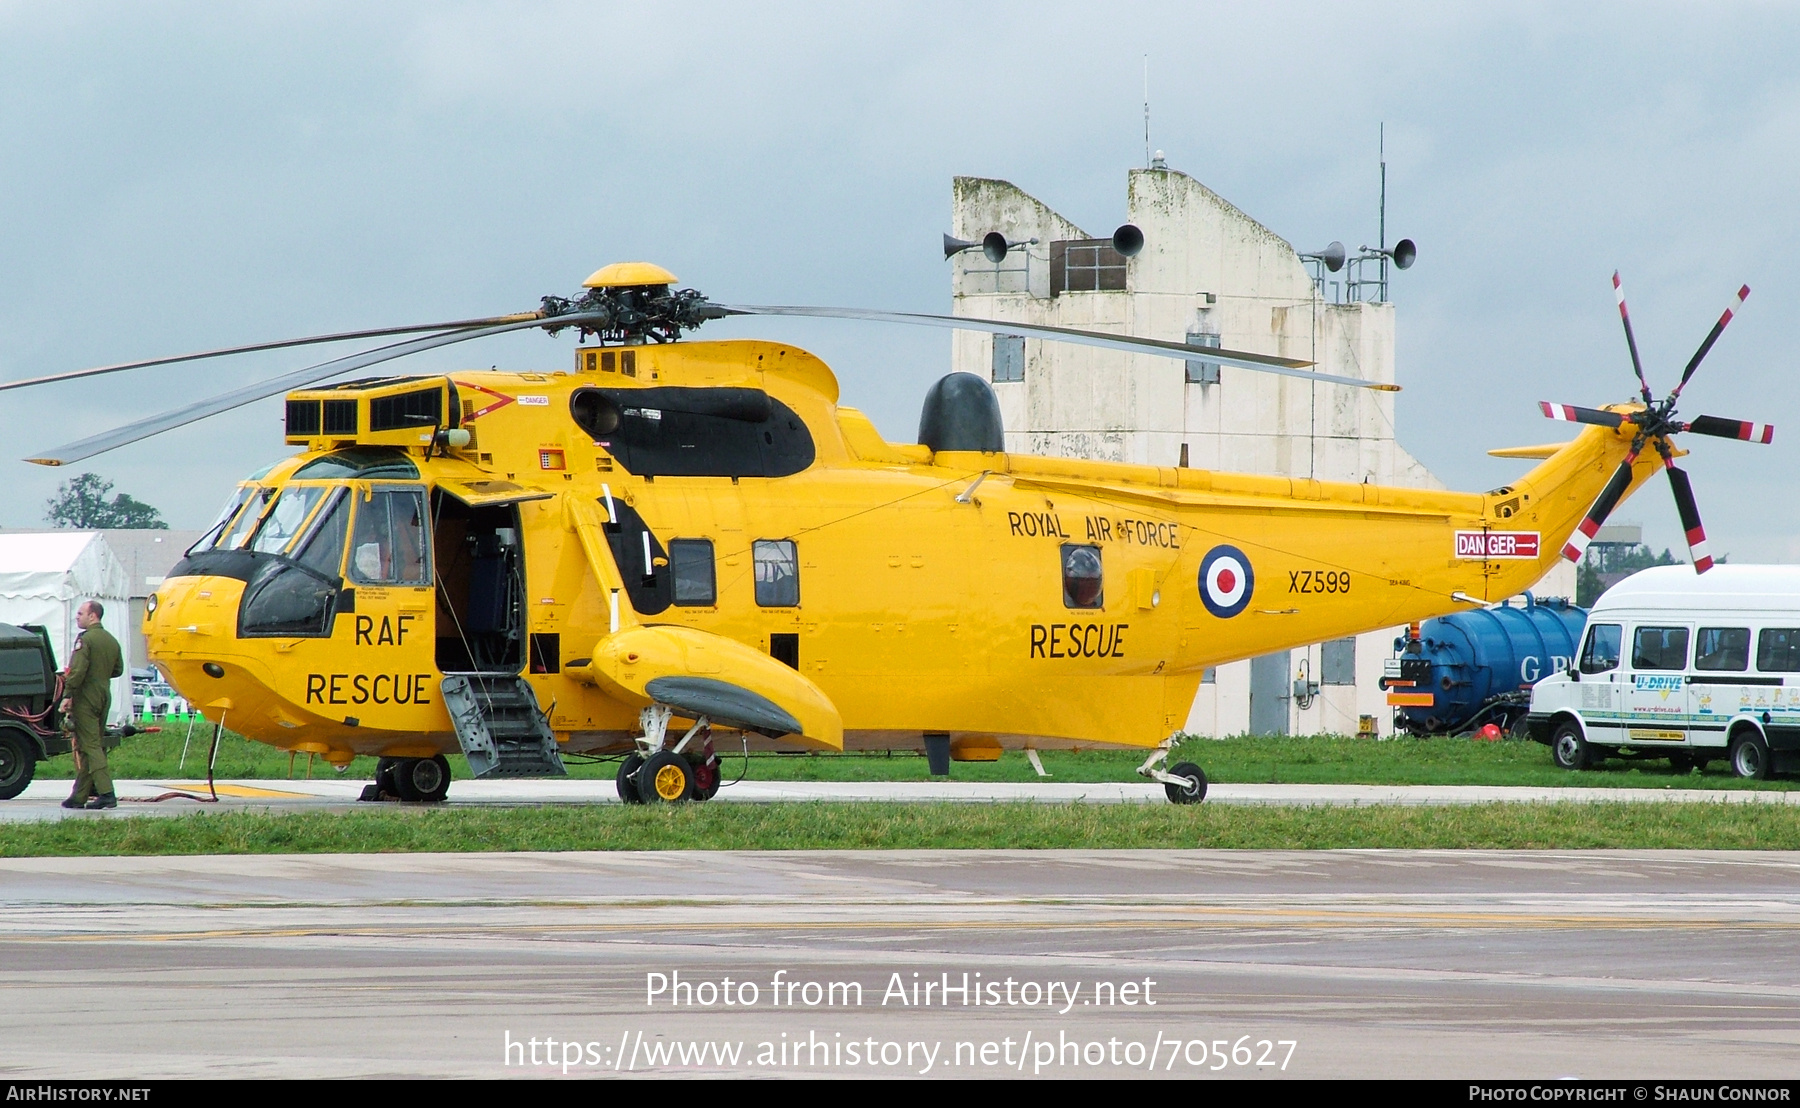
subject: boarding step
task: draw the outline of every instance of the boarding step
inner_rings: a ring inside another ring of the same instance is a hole
[[[461,674],[444,676],[440,688],[474,777],[483,778],[565,776],[567,772],[559,753],[556,740],[528,682],[517,675]]]

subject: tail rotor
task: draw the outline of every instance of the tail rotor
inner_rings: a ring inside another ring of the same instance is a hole
[[[1631,449],[1590,508],[1587,515],[1563,548],[1562,556],[1576,563],[1630,485],[1634,467],[1646,447],[1653,446],[1663,460],[1695,571],[1702,574],[1714,565],[1688,474],[1675,465],[1671,436],[1683,432],[1763,444],[1772,443],[1774,430],[1771,425],[1703,415],[1688,423],[1675,419],[1677,399],[1724,330],[1742,306],[1750,290],[1742,286],[1685,367],[1677,386],[1661,402],[1655,400],[1642,366],[1619,274],[1613,273],[1613,284],[1626,340],[1643,402],[1642,411],[1619,411],[1540,402],[1541,413],[1551,419],[1614,428],[1629,425],[1635,429]]]

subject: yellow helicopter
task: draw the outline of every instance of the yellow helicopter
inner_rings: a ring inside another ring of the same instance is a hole
[[[1162,768],[1206,667],[1503,599],[1534,583],[1561,553],[1575,558],[1609,510],[1660,466],[1668,468],[1699,570],[1708,565],[1693,499],[1669,440],[1678,431],[1769,441],[1764,428],[1711,417],[1677,423],[1673,403],[1731,315],[1727,311],[1668,399],[1593,409],[1544,404],[1545,415],[1588,424],[1570,443],[1495,452],[1540,463],[1514,484],[1484,493],[1434,491],[1007,454],[993,390],[978,376],[951,373],[928,392],[917,445],[887,442],[813,354],[777,341],[675,341],[704,322],[733,315],[835,316],[1004,332],[1210,361],[1358,387],[1395,387],[1307,370],[1308,362],[1127,336],[949,316],[713,303],[656,265],[623,262],[596,271],[577,298],[548,297],[531,313],[230,348],[7,383],[0,389],[256,349],[426,332],[139,422],[29,459],[62,465],[260,398],[286,392],[286,444],[301,451],[249,477],[147,604],[149,655],[175,688],[214,722],[285,750],[312,752],[341,767],[358,754],[381,758],[374,794],[434,802],[447,795],[450,753],[464,753],[476,777],[562,774],[564,754],[619,754],[618,792],[628,803],[706,800],[720,787],[714,727],[750,749],[925,749],[935,772],[1010,750],[1102,745],[1147,748],[1141,772],[1183,804],[1205,797],[1205,773],[1191,762]],[[529,327],[581,335],[569,369],[323,381],[423,349]]]

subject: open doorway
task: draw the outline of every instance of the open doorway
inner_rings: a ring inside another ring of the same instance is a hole
[[[440,490],[433,492],[434,544],[437,560],[437,621],[436,662],[442,673],[519,673],[523,667],[524,571],[518,510],[513,502],[475,508]]]

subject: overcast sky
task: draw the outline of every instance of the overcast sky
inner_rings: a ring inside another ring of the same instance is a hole
[[[1092,231],[1122,220],[1126,169],[1143,162],[1143,64],[1149,54],[1152,141],[1170,160],[1303,249],[1376,238],[1377,125],[1387,123],[1390,238],[1414,237],[1421,260],[1396,280],[1400,440],[1453,488],[1491,488],[1522,471],[1482,450],[1562,438],[1534,403],[1626,400],[1633,386],[1608,277],[1621,268],[1653,384],[1665,391],[1740,282],[1754,294],[1685,396],[1684,411],[1775,422],[1775,446],[1683,440],[1714,550],[1740,561],[1800,561],[1794,332],[1800,205],[1800,16],[1792,6],[1441,4],[790,5],[38,3],[0,3],[0,379],[265,338],[526,309],[613,259],[653,259],[717,299],[949,310],[949,276],[938,246],[956,173],[1010,179]],[[291,352],[0,394],[0,525],[34,525],[65,472],[16,458],[307,362]],[[275,399],[82,463],[185,527],[203,526],[235,480],[281,453],[280,406]],[[923,389],[948,368],[948,335],[869,325],[766,319],[710,324],[707,334],[782,337],[818,352],[891,439],[912,440]],[[566,367],[572,340],[522,335],[415,357],[407,369]],[[1616,514],[1646,524],[1656,545],[1681,545],[1667,489],[1658,481]]]

